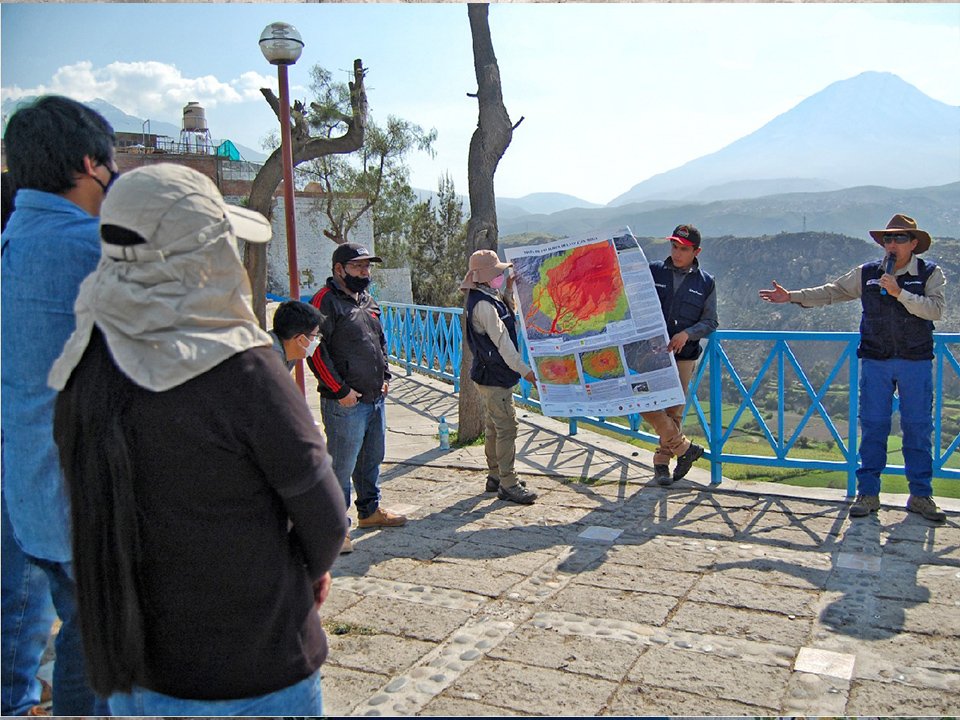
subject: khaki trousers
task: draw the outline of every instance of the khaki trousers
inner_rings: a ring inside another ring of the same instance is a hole
[[[477,385],[483,406],[485,425],[485,453],[489,476],[499,479],[501,487],[512,487],[519,482],[515,471],[516,441],[518,425],[514,407],[511,388]]]
[[[680,404],[663,410],[641,413],[642,418],[652,426],[659,438],[659,445],[654,455],[654,464],[668,464],[672,457],[681,455],[689,449],[691,443],[682,432],[681,421],[684,405]],[[686,394],[688,390],[690,380],[696,367],[697,360],[677,360],[677,367],[681,386]]]

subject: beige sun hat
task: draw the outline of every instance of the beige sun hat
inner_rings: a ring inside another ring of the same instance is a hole
[[[251,348],[272,346],[272,338],[260,328],[252,308],[250,283],[240,258],[236,239],[261,243],[271,239],[270,223],[259,213],[226,204],[212,180],[193,169],[170,163],[158,163],[120,175],[101,207],[101,259],[96,269],[82,282],[75,306],[76,329],[48,374],[48,385],[62,391],[87,347],[94,325],[100,330],[119,369],[136,385],[160,393],[201,375],[233,355]]]
[[[872,238],[880,245],[884,246],[884,236],[890,234],[899,234],[906,233],[917,239],[917,245],[913,252],[917,255],[927,251],[931,244],[931,236],[925,231],[918,229],[917,222],[912,218],[903,214],[895,214],[888,223],[886,228],[882,230],[873,230],[869,231]]]
[[[501,262],[495,251],[486,249],[474,252],[469,259],[468,270],[459,288],[464,291],[477,288],[477,284],[487,283],[508,268],[512,267],[512,263]]]

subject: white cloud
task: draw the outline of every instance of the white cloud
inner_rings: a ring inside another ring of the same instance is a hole
[[[84,102],[100,98],[130,114],[143,117],[156,116],[178,116],[184,104],[194,100],[206,107],[215,108],[221,105],[233,105],[260,99],[259,87],[276,87],[276,78],[251,71],[245,72],[235,79],[224,81],[212,75],[186,77],[176,66],[155,61],[133,62],[115,62],[97,69],[87,60],[58,68],[49,83],[27,88],[16,86],[2,88],[2,98],[8,99],[45,94],[62,94]]]

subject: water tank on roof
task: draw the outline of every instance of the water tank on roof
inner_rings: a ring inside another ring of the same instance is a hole
[[[200,106],[198,102],[189,102],[183,109],[183,121],[182,129],[185,131],[198,131],[202,132],[208,130],[204,108]]]

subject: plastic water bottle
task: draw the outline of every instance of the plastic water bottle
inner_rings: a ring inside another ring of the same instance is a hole
[[[441,416],[439,422],[438,428],[439,444],[441,450],[450,450],[450,431],[447,423],[445,417]]]

